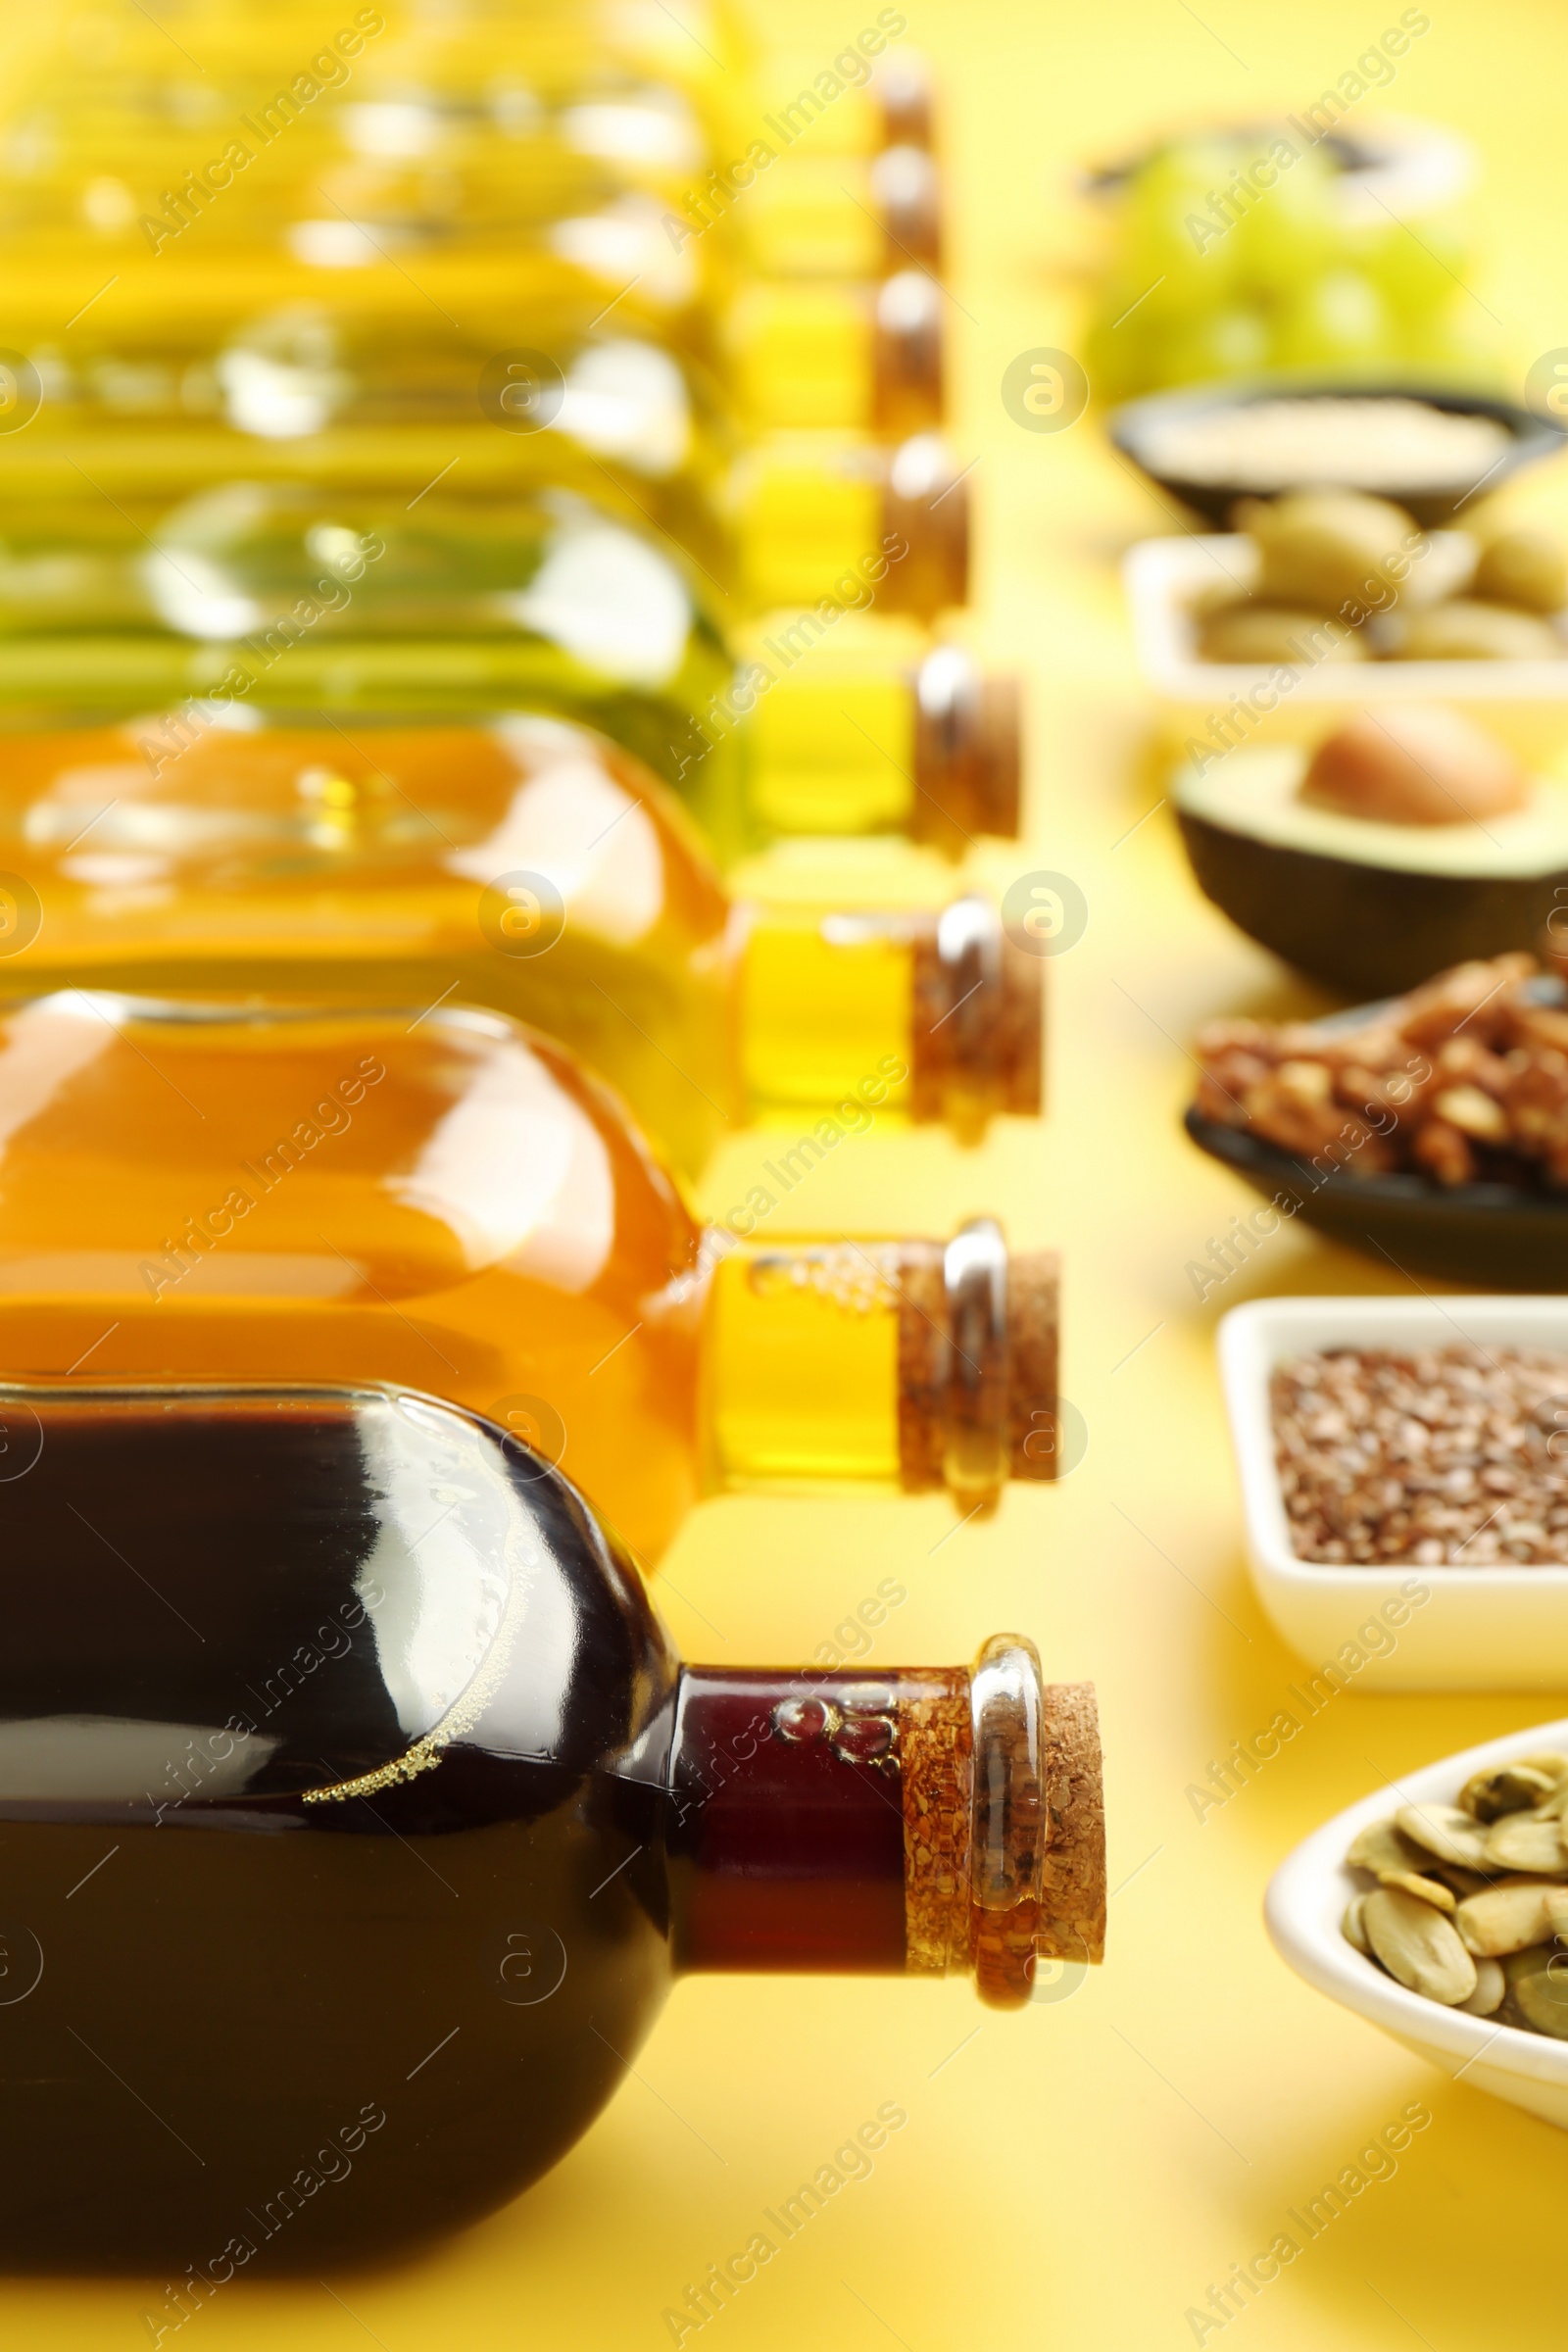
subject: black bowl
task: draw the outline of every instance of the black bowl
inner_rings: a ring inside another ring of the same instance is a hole
[[[1489,1180],[1448,1188],[1413,1171],[1359,1176],[1338,1166],[1324,1172],[1295,1152],[1246,1130],[1208,1119],[1193,1107],[1185,1115],[1186,1130],[1202,1151],[1229,1166],[1260,1193],[1340,1241],[1405,1274],[1418,1270],[1473,1286],[1542,1292],[1568,1290],[1568,1193],[1548,1191],[1538,1183]],[[1332,1013],[1313,1026],[1330,1033],[1361,1026],[1388,1008],[1385,1001]],[[1568,989],[1554,974],[1540,974],[1527,984],[1532,1001],[1559,1007],[1568,1003]]]
[[[1326,1175],[1298,1155],[1250,1132],[1205,1119],[1194,1107],[1185,1114],[1186,1130],[1200,1149],[1236,1171],[1260,1194],[1299,1215],[1332,1238],[1403,1274],[1428,1273],[1477,1288],[1537,1292],[1568,1291],[1568,1195],[1492,1181],[1446,1188],[1419,1174],[1399,1172],[1359,1177],[1339,1168]]]
[[[1159,487],[1209,521],[1223,528],[1236,502],[1243,497],[1284,495],[1282,491],[1260,492],[1243,481],[1217,485],[1190,481],[1160,470],[1146,455],[1150,428],[1168,419],[1205,415],[1283,397],[1405,398],[1453,414],[1491,417],[1507,428],[1513,445],[1485,479],[1489,494],[1520,468],[1560,452],[1568,438],[1568,428],[1539,416],[1530,409],[1508,401],[1417,380],[1360,380],[1284,373],[1272,377],[1212,383],[1154,394],[1115,408],[1106,422],[1111,442]],[[1449,523],[1480,486],[1466,481],[1439,490],[1413,492],[1373,484],[1354,485],[1401,506],[1425,529]],[[1304,479],[1298,487],[1325,487]]]

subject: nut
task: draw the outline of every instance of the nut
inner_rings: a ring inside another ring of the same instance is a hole
[[[1200,1032],[1197,1049],[1201,1073],[1197,1105],[1204,1118],[1249,1131],[1317,1163],[1325,1177],[1337,1167],[1359,1179],[1396,1168],[1419,1170],[1446,1187],[1483,1175],[1503,1182],[1568,1190],[1568,1010],[1535,1003],[1526,990],[1537,968],[1532,956],[1511,952],[1455,967],[1370,1014],[1363,1027],[1331,1029],[1309,1022],[1216,1021]],[[1549,938],[1545,945],[1553,962],[1568,969],[1568,957]]]
[[[1239,516],[1258,547],[1258,593],[1268,601],[1337,612],[1346,603],[1362,606],[1378,584],[1409,577],[1408,541],[1412,535],[1409,515],[1390,502],[1353,491],[1306,490],[1287,493],[1269,504],[1250,502]]]
[[[1393,650],[1396,658],[1415,661],[1498,660],[1537,661],[1560,659],[1568,648],[1547,621],[1528,612],[1495,604],[1457,598],[1408,617]]]
[[[1317,661],[1363,661],[1370,651],[1359,634],[1322,613],[1242,600],[1209,612],[1201,624],[1198,647],[1199,659],[1212,662],[1251,665],[1314,666]]]
[[[1525,529],[1502,532],[1483,547],[1471,586],[1474,597],[1543,615],[1557,612],[1568,600],[1568,572],[1561,548],[1546,535]]]

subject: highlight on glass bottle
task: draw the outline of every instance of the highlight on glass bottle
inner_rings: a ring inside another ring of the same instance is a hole
[[[0,1392],[0,1582],[9,1636],[0,1662],[0,1820],[5,1827],[7,1981],[0,2080],[22,2166],[8,2181],[0,2245],[35,2260],[196,2261],[231,2238],[285,2259],[369,2253],[475,2218],[521,2190],[562,2156],[614,2090],[675,1975],[715,1970],[966,1975],[994,2007],[1027,2004],[1042,1961],[1083,1966],[1102,1956],[1105,1891],[1101,1760],[1092,1689],[1047,1683],[1031,1643],[1006,1634],[986,1642],[972,1666],[822,1672],[680,1665],[620,1544],[551,1463],[486,1419],[396,1387],[81,1387],[15,1382]],[[318,2200],[278,2195],[322,2145],[342,2146],[364,2177]],[[157,2084],[156,2110],[126,2096],[121,2079]]]

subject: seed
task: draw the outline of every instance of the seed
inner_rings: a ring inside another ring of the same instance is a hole
[[[1559,1822],[1554,1818],[1542,1818],[1532,1813],[1510,1813],[1497,1820],[1487,1833],[1488,1859],[1510,1870],[1544,1874],[1567,1870]]]
[[[1473,2015],[1490,2017],[1500,2006],[1507,1988],[1507,1981],[1501,1964],[1495,1958],[1484,1957],[1477,1960],[1477,1984],[1475,1992],[1465,2001],[1457,2005]]]
[[[1425,1806],[1406,1805],[1399,1807],[1395,1817],[1397,1828],[1426,1850],[1436,1854],[1440,1859],[1468,1867],[1486,1869],[1488,1862],[1487,1834],[1479,1823],[1456,1806],[1437,1804]]]
[[[1459,1807],[1487,1825],[1508,1814],[1536,1807],[1555,1790],[1561,1775],[1544,1769],[1544,1764],[1521,1762],[1474,1775],[1459,1791]]]
[[[1539,2033],[1568,2041],[1568,1954],[1555,1945],[1522,1953],[1516,1966],[1508,1972],[1512,2003],[1526,2024]]]
[[[1568,1352],[1532,1349],[1481,1350],[1463,1346],[1423,1351],[1341,1348],[1294,1358],[1277,1367],[1270,1386],[1276,1460],[1295,1553],[1319,1564],[1419,1564],[1467,1570],[1563,1563],[1568,1556],[1568,1458],[1563,1458],[1557,1424],[1568,1384]],[[1497,1038],[1497,1051],[1477,1046],[1491,1113],[1497,1116],[1496,1090],[1515,1085]],[[1341,1068],[1333,1114],[1376,1092],[1375,1072]],[[1559,1153],[1568,1146],[1568,1073],[1558,1070],[1558,1098]],[[1437,1122],[1462,1154],[1471,1150],[1457,1128],[1445,1119]],[[1231,1093],[1247,1091],[1239,1072]],[[1464,1089],[1449,1089],[1449,1109]]]
[[[1475,1963],[1447,1918],[1430,1904],[1400,1888],[1379,1886],[1362,1899],[1361,1923],[1376,1957],[1399,1983],[1446,2005],[1457,2005],[1476,1992],[1478,1978]]]
[[[1518,1952],[1549,1938],[1556,1927],[1547,1903],[1555,1896],[1563,1913],[1568,1913],[1568,1890],[1544,1881],[1520,1879],[1464,1899],[1458,1906],[1454,1923],[1467,1949],[1475,1956],[1498,1956]]]
[[[1347,1939],[1359,1951],[1372,1958],[1372,1948],[1366,1937],[1361,1916],[1365,1896],[1358,1893],[1352,1897],[1347,1908],[1342,1924],[1342,1930]]]
[[[1376,1873],[1410,1870],[1423,1859],[1422,1849],[1402,1838],[1391,1818],[1371,1824],[1359,1832],[1350,1846],[1347,1859],[1350,1866]]]
[[[1383,1871],[1378,1873],[1379,1882],[1383,1886],[1399,1887],[1419,1899],[1449,1915],[1455,1913],[1456,1901],[1454,1893],[1439,1881],[1409,1870],[1399,1871]]]
[[[1494,1877],[1453,1864],[1423,1858],[1421,1869],[1424,1876],[1437,1880],[1461,1899],[1484,1890],[1489,1886],[1494,1883]]]

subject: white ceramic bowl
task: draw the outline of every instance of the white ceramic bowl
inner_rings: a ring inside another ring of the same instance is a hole
[[[1295,1554],[1275,1464],[1268,1388],[1274,1367],[1292,1355],[1338,1347],[1438,1347],[1465,1343],[1568,1349],[1568,1297],[1496,1296],[1445,1298],[1280,1298],[1250,1301],[1224,1316],[1217,1335],[1223,1386],[1242,1490],[1249,1566],[1262,1606],[1281,1637],[1318,1669],[1388,1607],[1404,1621],[1376,1635],[1378,1653],[1349,1671],[1356,1690],[1545,1690],[1568,1687],[1568,1567],[1337,1567],[1305,1563]],[[1413,1608],[1400,1591],[1412,1578],[1431,1597]]]
[[[1409,1775],[1346,1810],[1303,1841],[1276,1871],[1265,1896],[1265,1921],[1274,1945],[1296,1973],[1331,1998],[1362,2015],[1448,2075],[1504,2098],[1562,2128],[1568,2128],[1568,2042],[1530,2034],[1432,2002],[1400,1985],[1346,1940],[1340,1927],[1349,1896],[1368,1883],[1345,1866],[1345,1853],[1360,1828],[1390,1815],[1399,1802],[1451,1801],[1470,1773],[1535,1750],[1568,1747],[1567,1719],[1508,1735]]]
[[[1245,533],[1190,533],[1144,540],[1129,550],[1123,568],[1137,656],[1146,680],[1160,700],[1170,736],[1181,743],[1207,741],[1212,718],[1226,722],[1224,741],[1317,741],[1360,711],[1407,702],[1442,702],[1462,710],[1531,761],[1548,760],[1568,739],[1568,646],[1562,661],[1321,662],[1298,672],[1290,690],[1270,688],[1272,668],[1199,661],[1195,608],[1220,588],[1246,594],[1256,579],[1257,549]],[[1462,533],[1434,532],[1430,585],[1467,570],[1470,550]],[[1275,707],[1235,718],[1236,697],[1246,703],[1261,689]]]

